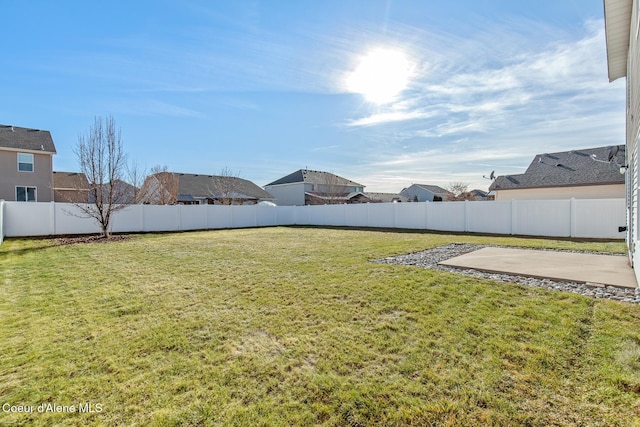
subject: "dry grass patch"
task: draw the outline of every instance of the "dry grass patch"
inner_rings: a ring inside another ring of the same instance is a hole
[[[115,244],[58,246],[47,240],[7,240],[0,248],[0,343],[0,403],[77,405],[83,401],[102,405],[100,413],[0,413],[0,424],[29,425],[479,425],[631,425],[639,421],[640,306],[595,300],[575,295],[497,283],[444,272],[369,263],[369,260],[456,242],[622,252],[625,244],[431,234],[292,228],[269,228],[135,236]]]

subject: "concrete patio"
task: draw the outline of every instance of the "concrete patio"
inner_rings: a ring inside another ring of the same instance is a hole
[[[460,268],[466,268],[495,273],[502,273],[564,281],[588,283],[596,285],[608,285],[626,288],[634,288],[638,287],[634,272],[629,264],[627,256],[601,255],[551,251],[488,247],[443,261],[438,264]]]

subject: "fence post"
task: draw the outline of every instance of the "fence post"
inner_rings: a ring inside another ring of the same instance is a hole
[[[571,197],[570,202],[570,237],[575,237],[576,235],[576,226],[577,228],[576,219],[577,214],[576,209],[576,199]]]
[[[56,230],[55,221],[56,221],[55,214],[55,201],[51,201],[50,204],[50,225],[49,229],[50,235],[54,235],[56,234]]]
[[[430,213],[431,207],[429,202],[421,202],[423,203],[424,203],[424,212],[425,218],[424,225],[426,230],[429,230],[430,220]],[[416,202],[419,203],[421,203],[420,202]]]
[[[464,200],[464,230],[465,232],[469,232],[470,226],[469,227],[470,219],[470,212],[469,214],[470,207],[469,203],[471,203],[467,200]]]
[[[515,199],[511,199],[511,215],[510,234],[512,235],[516,234],[517,228],[517,204]]]
[[[0,245],[1,245],[4,239],[4,211],[5,201],[2,199],[0,199]]]

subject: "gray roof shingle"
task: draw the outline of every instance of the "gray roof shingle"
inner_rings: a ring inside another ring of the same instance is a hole
[[[0,147],[2,147],[19,150],[41,151],[56,154],[56,149],[49,131],[26,128],[8,125],[0,125]]]
[[[415,184],[416,185],[425,189],[436,195],[445,196],[452,193],[447,190],[435,185]]]
[[[591,185],[624,184],[625,180],[624,175],[619,172],[620,165],[625,163],[625,146],[620,144],[616,158],[608,163],[608,155],[612,148],[612,146],[567,151],[563,152],[538,154],[523,174],[498,176],[488,189],[491,191],[509,189],[536,188]]]
[[[326,184],[329,182],[335,185],[346,186],[364,187],[364,185],[355,182],[328,172],[304,169],[301,169],[266,185],[268,186],[303,182],[307,183],[318,184]]]
[[[224,197],[224,193],[231,192],[234,198],[253,198],[263,200],[272,200],[276,198],[252,182],[238,177],[220,176],[177,173],[179,183],[179,187],[178,191],[179,197],[185,196],[200,197]]]

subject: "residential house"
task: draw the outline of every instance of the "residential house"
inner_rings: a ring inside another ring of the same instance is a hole
[[[469,196],[469,200],[484,201],[488,200],[489,196],[489,193],[485,191],[477,189],[475,189],[468,192]]]
[[[162,204],[235,204],[256,204],[262,201],[275,201],[273,196],[252,182],[238,177],[164,172],[160,172],[147,178],[142,188],[143,197],[149,198],[145,203]]]
[[[358,183],[331,173],[327,172],[304,169],[303,168],[266,185],[265,189],[275,197],[277,205],[301,205],[324,204],[365,203],[369,201],[364,192],[364,185]]]
[[[410,199],[400,194],[394,193],[365,192],[364,194],[367,199],[367,202],[372,203],[391,203],[410,202]]]
[[[640,260],[640,251],[638,245],[640,226],[639,222],[638,197],[639,188],[638,171],[638,163],[640,140],[640,2],[636,0],[604,0],[606,45],[607,49],[608,77],[611,82],[619,78],[626,77],[627,96],[626,103],[626,158],[623,166],[626,170],[626,195],[628,210],[627,241],[631,263],[635,266]],[[636,276],[640,282],[640,269],[635,269]]]
[[[88,203],[89,199],[89,184],[85,174],[74,172],[67,172],[53,171],[53,178],[54,202],[70,203]]]
[[[52,159],[56,149],[49,131],[6,125],[0,125],[0,199],[10,201],[50,202],[54,200],[53,183]]]
[[[125,181],[116,178],[112,187],[109,182],[101,185],[90,183],[89,185],[88,200],[89,203],[93,204],[97,199],[102,198],[103,203],[108,203],[109,196],[109,192],[112,191],[111,199],[111,203],[121,205],[134,204],[139,203],[138,196],[139,189],[133,185]]]
[[[624,198],[625,194],[624,175],[620,173],[620,165],[624,163],[625,149],[623,145],[614,147],[600,147],[552,153],[545,153],[536,155],[524,174],[498,176],[488,189],[495,192],[495,200],[526,199],[530,200],[543,199],[568,199],[572,198],[583,199]]]
[[[422,184],[412,184],[411,186],[402,190],[400,194],[406,197],[413,202],[423,202],[444,201],[452,194],[450,192],[438,186]]]

